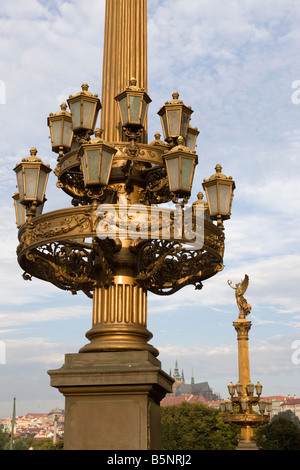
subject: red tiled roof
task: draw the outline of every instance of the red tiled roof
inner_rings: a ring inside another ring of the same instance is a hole
[[[166,398],[161,401],[161,406],[163,406],[179,404],[186,400],[184,396],[179,396],[181,397],[170,397]]]
[[[222,402],[222,400],[217,400],[219,401],[210,401],[206,403],[208,406],[217,406],[221,404]]]
[[[288,397],[280,396],[265,396],[261,398],[264,400],[270,399],[269,400],[283,401],[287,399],[288,399]]]
[[[161,401],[161,406],[166,406],[177,405],[183,402],[187,402],[191,403],[200,402],[204,403],[208,406],[216,406],[221,404],[222,400],[216,401],[208,401],[201,395],[186,394],[181,396],[175,397],[170,397],[166,398]],[[289,405],[293,405],[300,404],[300,398],[295,398],[280,396],[267,396],[265,397],[261,397],[265,400],[278,401],[282,402],[282,405],[286,404]]]
[[[26,418],[47,418],[48,416],[48,414],[42,413],[29,413],[24,416]]]
[[[300,399],[298,398],[289,398],[283,401],[282,405],[293,405],[300,404]]]
[[[199,395],[200,396],[190,394],[188,395],[184,395],[176,397],[170,397],[166,398],[161,401],[161,406],[166,406],[177,405],[183,402],[187,402],[192,403],[198,402],[207,403],[207,401],[203,396]]]

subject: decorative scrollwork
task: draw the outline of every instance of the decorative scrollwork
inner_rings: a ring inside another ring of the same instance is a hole
[[[81,289],[90,297],[96,281],[104,286],[114,282],[114,276],[120,266],[129,266],[133,269],[136,281],[141,287],[158,295],[171,295],[187,285],[194,285],[196,289],[202,289],[202,282],[223,269],[222,261],[224,252],[224,233],[209,221],[204,220],[204,245],[198,249],[188,244],[185,230],[175,236],[174,221],[171,213],[169,237],[163,237],[162,220],[158,211],[158,237],[163,239],[153,239],[149,224],[153,222],[151,217],[155,211],[151,206],[145,206],[145,223],[147,234],[141,229],[141,237],[137,240],[131,240],[130,253],[126,252],[126,244],[131,238],[131,234],[126,232],[124,242],[120,241],[119,232],[114,233],[113,238],[108,231],[105,238],[98,238],[97,231],[102,216],[98,209],[98,203],[96,199],[91,205],[75,208],[63,209],[34,218],[22,226],[19,233],[20,244],[17,251],[19,262],[26,275],[46,280],[61,288],[75,293]],[[107,188],[113,197],[120,198],[124,193],[125,189],[123,184]],[[118,204],[114,204],[116,215],[115,223],[118,228],[120,214]],[[127,212],[131,206],[126,205],[127,223],[132,221],[132,215]],[[121,255],[118,250],[124,250]]]
[[[157,204],[166,203],[172,200],[174,195],[170,192],[169,187],[168,181],[167,172],[165,167],[158,167],[145,172],[146,180],[146,184],[145,188],[140,188],[139,192],[140,194],[140,202],[148,204]]]
[[[137,158],[144,155],[145,153],[143,149],[141,149],[141,147],[137,145],[136,140],[137,139],[132,139],[132,137],[136,137],[139,138],[141,134],[141,132],[139,132],[136,136],[136,133],[131,134],[127,132],[125,132],[126,134],[131,140],[129,144],[123,148],[123,152],[131,159],[132,158],[138,159]]]
[[[32,276],[39,278],[51,283],[60,289],[70,291],[75,294],[79,291],[83,291],[88,297],[92,298],[92,294],[94,287],[96,273],[101,272],[105,283],[109,284],[113,281],[112,262],[111,262],[113,254],[116,250],[116,245],[112,240],[96,241],[92,244],[77,243],[73,241],[61,243],[57,242],[46,244],[27,252],[22,261],[22,265],[25,270],[23,277],[25,279],[31,280]]]
[[[204,250],[194,251],[187,250],[180,243],[161,240],[148,241],[141,245],[138,256],[138,274],[136,278],[137,282],[145,288],[157,295],[171,295],[188,285],[194,285],[197,290],[202,290],[202,280],[210,276],[205,272],[206,268],[215,272],[221,269],[221,262],[210,253]]]
[[[56,185],[69,195],[80,202],[83,205],[88,203],[89,199],[86,193],[86,189],[85,189],[83,177],[81,173],[77,168],[71,171],[70,169],[66,174],[66,172],[62,175],[59,178]]]
[[[84,216],[79,217],[67,217],[62,221],[61,225],[53,228],[50,222],[44,222],[36,225],[31,231],[31,242],[35,242],[35,241],[40,239],[47,238],[56,237],[60,235],[66,234],[78,227],[86,225],[89,221],[89,218]]]
[[[77,247],[66,244],[62,244],[55,242],[55,243],[44,245],[27,253],[26,258],[26,272],[34,276],[49,282],[61,289],[70,291],[75,295],[77,291],[81,290],[91,297],[93,288],[92,270],[95,261],[94,256],[94,252],[83,248],[81,246]]]
[[[223,252],[224,248],[225,237],[224,233],[219,234],[213,233],[212,232],[210,233],[205,235],[205,244],[210,247],[219,252]]]

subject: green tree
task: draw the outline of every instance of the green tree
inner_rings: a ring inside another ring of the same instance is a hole
[[[272,422],[280,417],[284,417],[293,422],[300,428],[300,421],[298,417],[290,410],[285,410],[287,411],[280,412],[276,415],[273,417]]]
[[[10,435],[2,430],[0,428],[0,450],[4,450],[4,449],[6,445],[10,440]]]
[[[235,450],[238,438],[238,432],[229,426],[224,424],[221,413],[215,409],[199,403],[192,404],[185,402],[179,405],[162,407],[162,450]]]
[[[256,431],[256,442],[258,446],[261,450],[300,450],[300,429],[295,422],[283,416],[274,417],[269,425],[264,426]]]
[[[27,445],[25,440],[21,438],[16,438],[18,439],[15,439],[12,446],[12,450],[20,450],[25,451],[23,450],[28,450],[28,445]],[[10,441],[5,445],[4,450],[10,450]]]
[[[32,447],[35,450],[40,450],[38,451],[45,450],[63,450],[63,441],[59,441],[55,444],[53,444],[53,440],[50,438],[40,440],[36,440],[32,438],[29,438],[25,440],[28,446],[28,447]]]

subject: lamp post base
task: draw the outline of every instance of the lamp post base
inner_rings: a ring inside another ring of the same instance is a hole
[[[135,325],[100,325],[93,327],[88,333],[87,331],[86,336],[91,342],[80,349],[79,353],[90,353],[116,351],[130,350],[135,351],[141,350],[148,351],[156,357],[159,355],[159,351],[147,342],[152,338],[152,334],[143,326]]]
[[[65,363],[60,369],[48,371],[51,379],[51,386],[56,387],[65,397],[65,429],[64,446],[65,450],[161,450],[161,429],[160,402],[164,396],[172,390],[173,379],[169,375],[162,371],[160,361],[148,351],[108,352],[70,354],[65,356]]]
[[[249,426],[241,428],[241,438],[239,442],[236,450],[248,450],[246,451],[254,450],[258,451],[258,448],[255,441],[253,437],[253,429]]]
[[[254,440],[250,442],[248,442],[241,440],[241,442],[240,440],[236,449],[237,450],[257,451],[259,450]]]

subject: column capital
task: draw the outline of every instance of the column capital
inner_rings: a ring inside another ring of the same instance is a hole
[[[233,323],[233,324],[238,336],[238,340],[243,340],[241,339],[247,340],[249,339],[248,334],[251,328],[252,324],[250,321],[240,319]]]

